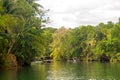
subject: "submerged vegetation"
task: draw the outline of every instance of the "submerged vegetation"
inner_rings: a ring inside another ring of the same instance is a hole
[[[31,61],[33,61],[35,57],[51,56],[52,57],[56,60],[67,60],[72,58],[76,58],[77,60],[88,61],[108,61],[113,62],[120,61],[120,21],[116,23],[109,21],[107,24],[101,23],[96,26],[90,26],[92,25],[84,26],[80,26],[73,29],[67,29],[63,27],[59,29],[51,28],[42,28],[43,23],[47,22],[46,21],[43,17],[45,16],[44,9],[42,6],[34,2],[34,0],[0,0],[0,67],[10,66],[7,64],[9,63],[13,66],[19,66],[30,65]]]

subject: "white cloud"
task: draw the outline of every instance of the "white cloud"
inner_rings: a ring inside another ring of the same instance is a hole
[[[44,6],[45,9],[50,9],[50,13],[49,11],[48,15],[53,22],[46,26],[60,27],[62,26],[69,27],[76,27],[80,25],[89,25],[87,24],[95,25],[101,22],[114,21],[112,22],[117,21],[118,17],[120,17],[120,0],[40,0],[39,3]]]

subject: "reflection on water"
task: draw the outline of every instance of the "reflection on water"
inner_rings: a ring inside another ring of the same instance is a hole
[[[52,65],[50,70],[46,73],[48,73],[47,80],[116,80],[120,79],[120,69],[119,71],[120,64],[116,64],[104,63],[54,63],[54,65]]]
[[[93,62],[85,63],[87,62],[75,63],[59,62],[55,62],[51,64],[34,64],[30,67],[26,67],[18,70],[16,70],[0,71],[0,80],[119,80],[120,78],[120,72],[119,67],[120,69],[120,63],[105,63]]]

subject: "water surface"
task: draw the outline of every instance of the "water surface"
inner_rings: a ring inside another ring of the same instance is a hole
[[[88,62],[75,63],[61,62],[55,62],[51,64],[32,64],[32,66],[30,67],[26,67],[18,70],[14,70],[0,71],[0,80],[120,80],[120,63],[107,63],[91,62],[86,63]]]

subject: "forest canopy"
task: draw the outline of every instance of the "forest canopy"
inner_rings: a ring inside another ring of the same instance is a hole
[[[45,14],[43,10],[45,9],[39,4],[35,3],[35,1],[33,0],[0,0],[0,61],[1,65],[7,64],[6,61],[6,57],[11,54],[15,56],[16,56],[17,61],[19,65],[29,65],[34,58],[35,56],[39,56],[44,54],[45,52],[45,40],[46,35],[43,35],[43,29],[41,29],[43,24],[43,23],[47,22],[43,19],[44,14]]]
[[[43,17],[45,16],[44,9],[42,5],[38,4],[33,0],[0,0],[0,66],[8,64],[10,61],[15,63],[16,64],[21,66],[26,65],[30,65],[32,61],[33,61],[35,57],[39,57],[40,58],[44,56],[49,56],[53,58],[55,60],[68,60],[72,58],[77,58],[77,60],[88,61],[109,61],[113,62],[120,61],[120,20],[116,23],[114,23],[110,21],[107,23],[100,23],[96,26],[89,25],[85,26],[80,26],[73,29],[67,29],[64,27],[62,27],[58,29],[50,27],[41,28],[43,27],[43,23],[47,22],[46,21]],[[11,55],[13,59],[10,58]]]
[[[54,57],[54,59],[67,60],[75,57],[76,58],[83,61],[108,61],[115,62],[120,60],[120,46],[119,48],[120,42],[120,25],[120,21],[116,23],[109,21],[110,22],[106,23],[107,24],[101,23],[96,26],[89,25],[85,26],[80,26],[73,29],[67,29],[63,27],[55,31],[52,44],[51,43],[52,49],[52,53],[50,55]]]

